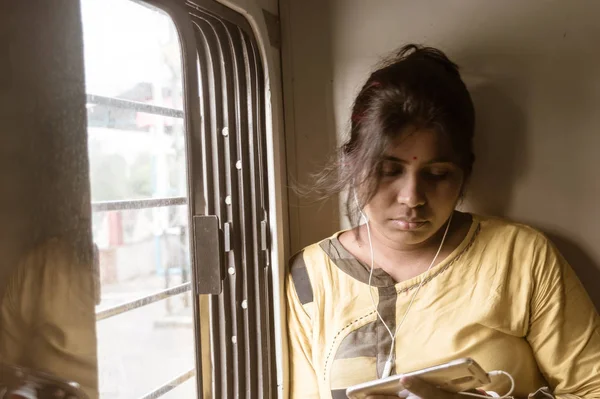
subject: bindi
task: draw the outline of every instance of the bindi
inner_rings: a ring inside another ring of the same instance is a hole
[[[414,155],[413,160],[417,160],[418,158],[419,157],[415,156]]]

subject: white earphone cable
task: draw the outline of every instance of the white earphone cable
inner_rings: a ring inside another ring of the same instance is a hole
[[[374,252],[370,228],[369,220],[363,212],[355,192],[354,193],[354,197],[361,217],[365,222],[370,250],[371,263],[368,283],[370,299],[378,317],[388,332],[392,341],[390,347],[390,351],[381,378],[385,378],[389,376],[393,367],[395,340],[398,332],[406,319],[409,312],[419,291],[425,282],[423,278],[413,295],[406,311],[403,316],[394,333],[391,330],[384,320],[376,306],[372,291],[372,279],[374,267]],[[433,267],[442,249],[449,230],[453,215],[452,214],[448,220],[446,228],[439,247],[432,261],[427,270],[428,271]]]
[[[511,383],[511,387],[507,393],[502,396],[497,397],[496,399],[505,399],[510,398],[515,388],[515,383],[514,379],[510,373],[500,370],[495,370],[488,373],[490,377],[501,375],[505,375],[509,379]],[[459,394],[467,396],[475,397],[480,398],[489,399],[489,396],[486,396],[478,394],[467,392],[459,392]]]
[[[393,367],[395,342],[396,336],[401,327],[405,321],[417,295],[426,280],[423,278],[412,296],[406,311],[393,334],[391,330],[381,315],[374,300],[372,289],[372,279],[374,268],[374,251],[369,220],[362,210],[355,192],[354,197],[361,217],[365,222],[369,244],[371,262],[368,283],[370,299],[373,306],[378,317],[388,332],[392,340],[388,357],[381,378],[385,378],[389,376]],[[434,265],[444,245],[452,221],[453,213],[449,218],[439,247],[433,259],[426,272],[428,272]],[[488,373],[490,377],[501,375],[505,375],[511,381],[511,387],[505,395],[499,397],[499,399],[506,399],[512,394],[515,388],[515,382],[510,373],[500,370],[496,370]],[[459,394],[473,397],[484,398],[488,398],[487,396],[466,392],[459,392]]]

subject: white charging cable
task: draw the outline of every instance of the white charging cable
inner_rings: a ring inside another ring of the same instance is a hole
[[[390,347],[390,351],[386,362],[384,368],[381,378],[385,378],[390,375],[394,362],[394,352],[396,335],[405,321],[410,310],[418,293],[425,281],[423,278],[412,297],[407,309],[394,333],[390,329],[379,312],[375,303],[372,291],[372,279],[374,267],[374,252],[371,235],[369,220],[363,212],[356,195],[356,191],[354,191],[354,196],[361,218],[365,220],[370,250],[371,263],[368,283],[370,299],[378,317],[388,332],[392,340]],[[453,214],[451,214],[439,247],[433,259],[426,272],[428,272],[434,265],[443,246],[449,230]]]
[[[515,388],[515,382],[513,377],[507,372],[500,370],[496,370],[486,373],[491,377],[502,375],[508,377],[511,383],[511,387],[505,395],[497,397],[496,399],[505,399],[511,397],[512,394]],[[467,392],[458,392],[462,395],[487,399],[491,397],[478,394]]]

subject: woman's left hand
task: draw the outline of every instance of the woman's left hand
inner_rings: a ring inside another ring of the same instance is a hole
[[[368,399],[393,399],[397,398],[416,399],[466,399],[467,397],[459,394],[445,391],[423,381],[415,377],[406,377],[402,379],[402,384],[405,389],[399,396],[369,396]],[[473,392],[484,396],[488,396],[480,391],[475,391]]]

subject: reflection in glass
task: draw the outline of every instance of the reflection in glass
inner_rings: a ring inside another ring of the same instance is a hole
[[[18,366],[11,365],[4,363],[0,363],[0,399],[90,399],[78,383],[59,378],[54,375],[39,371]]]
[[[97,364],[94,307],[96,299],[93,256],[88,239],[86,244],[85,235],[78,237],[67,235],[51,239],[36,247],[24,257],[10,277],[0,309],[0,358],[9,371],[15,364],[32,370],[26,374],[41,380],[52,381],[50,375],[78,383],[91,399],[97,397]],[[13,372],[0,376],[0,385],[16,387],[12,377],[24,378]],[[45,389],[42,383],[37,384],[29,379],[30,388],[25,384],[21,388],[25,390]],[[40,372],[50,374],[46,378]]]
[[[102,398],[120,399],[142,397],[183,374],[190,377],[170,392],[185,392],[186,399],[196,397],[193,304],[191,294],[187,190],[180,45],[174,24],[168,15],[151,7],[125,0],[82,0],[88,124],[88,146],[92,200],[92,231],[97,253],[100,295],[96,309],[97,319],[100,394]]]

